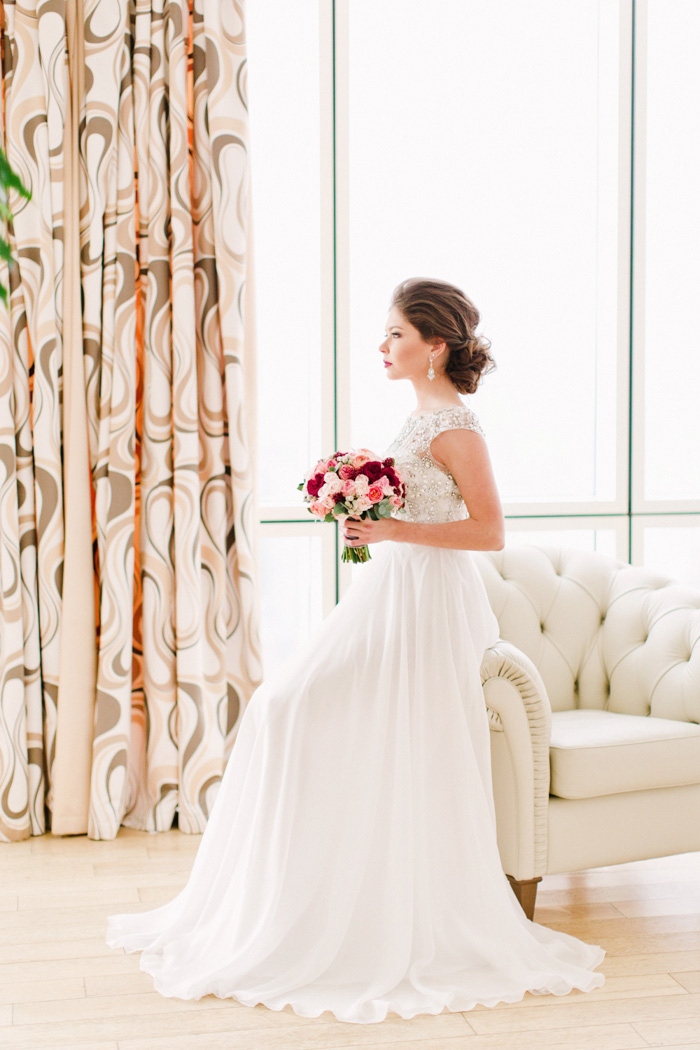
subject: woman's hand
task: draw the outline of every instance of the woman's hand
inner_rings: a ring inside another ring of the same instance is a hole
[[[363,519],[349,516],[345,519],[343,526],[343,535],[346,546],[353,547],[367,545],[385,540],[394,539],[400,523],[395,518],[384,518],[377,520],[367,518]]]

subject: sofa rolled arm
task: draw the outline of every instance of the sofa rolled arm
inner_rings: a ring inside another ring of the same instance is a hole
[[[547,869],[548,829],[548,812],[550,776],[551,707],[541,675],[530,658],[509,642],[501,639],[485,651],[481,666],[481,676],[491,733],[504,735],[499,739],[492,738],[494,790],[498,820],[499,843],[505,870],[516,879],[527,879],[544,875]]]

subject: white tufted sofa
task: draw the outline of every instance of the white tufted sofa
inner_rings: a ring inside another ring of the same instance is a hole
[[[544,875],[700,850],[700,591],[650,569],[635,567],[604,555],[565,547],[527,545],[474,554],[500,627],[501,639],[485,653],[481,672],[491,731],[492,772],[499,848],[503,866],[528,918],[533,918],[537,884]]]

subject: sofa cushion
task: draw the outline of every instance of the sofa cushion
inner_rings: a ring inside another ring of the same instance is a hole
[[[631,791],[700,783],[700,725],[671,719],[625,714],[596,709],[577,709],[552,712],[550,754],[550,794],[565,798],[584,798]]]

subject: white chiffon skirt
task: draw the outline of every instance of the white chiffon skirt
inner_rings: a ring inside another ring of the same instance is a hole
[[[471,552],[386,542],[372,546],[372,561],[360,567],[350,590],[303,646],[261,685],[249,701],[186,887],[170,903],[150,911],[109,917],[107,944],[142,953],[139,967],[153,976],[156,989],[165,996],[196,1000],[208,994],[279,1010],[288,1005],[300,1016],[316,1017],[328,1009],[340,1022],[379,1023],[391,1011],[404,1018],[520,1001],[525,993],[565,995],[575,988],[587,992],[604,984],[604,974],[594,972],[606,951],[526,918],[502,869],[496,838],[488,722],[480,676],[482,652],[498,638],[498,626]]]

